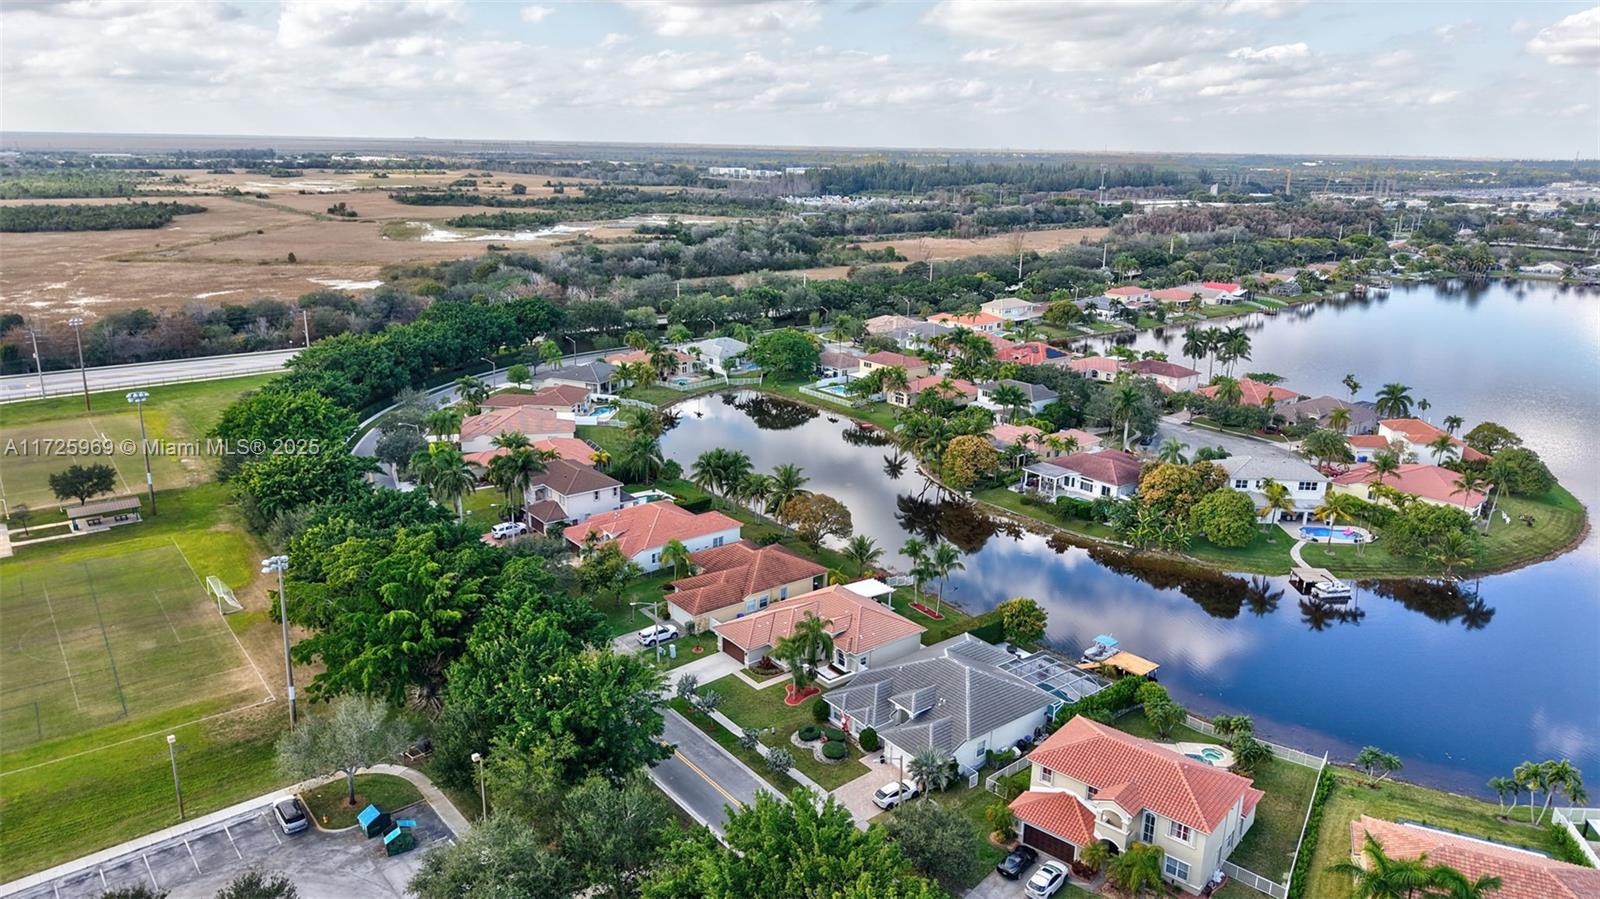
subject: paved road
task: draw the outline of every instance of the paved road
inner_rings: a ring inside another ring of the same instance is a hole
[[[728,818],[728,807],[753,804],[758,790],[772,791],[760,777],[678,713],[669,709],[665,711],[664,741],[676,745],[674,755],[654,766],[650,773],[652,778],[675,802],[721,837]]]
[[[127,365],[92,367],[87,370],[88,385],[91,392],[126,389],[162,384],[218,379],[281,370],[287,361],[300,351],[296,349],[206,357]],[[40,380],[37,374],[0,377],[0,403],[40,398]],[[48,372],[43,375],[45,396],[56,396],[80,393],[83,389],[82,374],[76,369]]]
[[[1162,443],[1171,436],[1189,445],[1184,455],[1191,456],[1200,448],[1221,446],[1232,455],[1275,456],[1299,459],[1291,444],[1280,444],[1229,433],[1214,431],[1187,423],[1187,414],[1181,413],[1162,417],[1157,433],[1148,450],[1152,452],[1158,451]]]

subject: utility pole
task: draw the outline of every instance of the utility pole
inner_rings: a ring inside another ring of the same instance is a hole
[[[288,557],[284,555],[276,555],[263,560],[261,573],[276,572],[278,579],[279,608],[286,679],[286,687],[289,710],[289,725],[291,732],[297,722],[295,689],[293,677],[288,630],[284,573],[288,566]]]
[[[134,391],[127,394],[126,398],[128,402],[137,406],[141,432],[141,446],[143,453],[147,484],[151,505],[151,516],[156,515],[156,497],[153,485],[153,477],[150,464],[148,442],[142,409],[144,403],[150,398],[147,391]]]
[[[302,308],[296,311],[302,317],[303,323],[304,346],[309,348],[311,342],[309,332],[309,310]]]
[[[81,327],[84,321],[81,317],[72,317],[68,322],[74,331],[81,377],[86,411],[91,411],[90,399],[87,382],[86,367],[85,368],[81,339]]]
[[[184,820],[185,816],[182,793],[176,761],[176,735],[169,734],[165,737],[169,748],[169,757],[177,802],[180,821]]]
[[[32,344],[32,351],[40,388],[40,399],[46,398],[45,380],[43,374],[42,363],[38,347],[36,333],[31,327],[28,330]]]

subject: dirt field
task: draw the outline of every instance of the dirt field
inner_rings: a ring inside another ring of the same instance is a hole
[[[863,249],[880,249],[892,246],[902,255],[913,261],[920,261],[930,257],[935,260],[959,258],[976,255],[1000,255],[1016,252],[1016,234],[999,234],[978,238],[909,238],[862,242]],[[1070,228],[1066,229],[1050,229],[1021,232],[1024,248],[1042,253],[1085,242],[1097,242],[1109,232],[1109,228]]]

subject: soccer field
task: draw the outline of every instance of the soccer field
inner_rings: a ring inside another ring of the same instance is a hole
[[[7,562],[0,570],[0,750],[7,752],[206,700],[236,707],[270,698],[271,691],[242,648],[179,547],[174,544],[114,556],[71,561]]]

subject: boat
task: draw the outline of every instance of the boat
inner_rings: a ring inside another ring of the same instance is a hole
[[[1093,642],[1082,653],[1082,661],[1094,663],[1103,662],[1119,652],[1119,641],[1111,635],[1102,634],[1095,637]]]
[[[1311,588],[1312,595],[1319,599],[1327,601],[1341,601],[1349,599],[1353,594],[1351,586],[1342,580],[1332,579],[1328,580],[1321,580],[1313,584]]]

